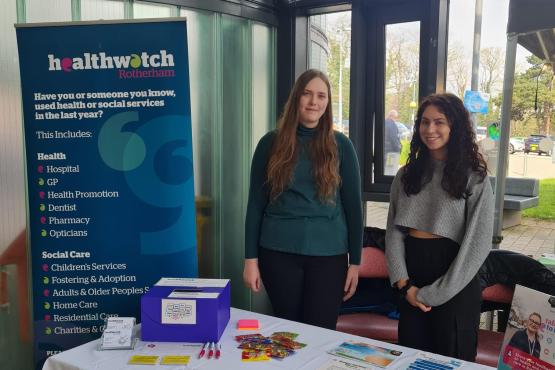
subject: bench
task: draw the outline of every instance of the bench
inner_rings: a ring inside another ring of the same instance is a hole
[[[338,319],[336,330],[347,333],[387,342],[393,343],[397,343],[398,339],[397,330],[399,321],[378,313],[366,312],[351,313],[341,314]],[[478,334],[478,342],[476,362],[485,365],[494,367],[497,366],[497,361],[503,340],[504,333],[481,329]],[[385,255],[383,251],[377,248],[371,247],[363,248],[361,263],[359,273],[359,278],[389,279],[385,260]],[[489,301],[500,303],[510,304],[512,297],[512,289],[500,284],[497,284],[482,290],[482,300]]]
[[[503,208],[503,229],[504,229],[521,224],[522,210],[538,206],[539,200],[539,180],[532,178],[518,178],[506,177],[505,190]],[[495,191],[495,177],[489,177],[494,191]]]

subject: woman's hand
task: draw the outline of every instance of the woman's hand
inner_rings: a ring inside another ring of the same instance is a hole
[[[415,286],[411,286],[408,290],[406,295],[406,299],[411,305],[420,309],[424,312],[428,312],[431,310],[431,306],[428,306],[419,301],[418,301],[416,297],[419,290],[419,288]]]
[[[350,265],[348,269],[347,274],[346,280],[344,288],[344,294],[343,301],[350,299],[354,294],[356,290],[358,283],[359,265]]]
[[[251,259],[245,259],[243,275],[243,279],[246,286],[254,292],[256,293],[260,291],[261,287],[261,278],[259,269],[258,264],[258,258],[253,258]]]

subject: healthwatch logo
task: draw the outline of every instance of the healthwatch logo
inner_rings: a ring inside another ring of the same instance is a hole
[[[68,72],[80,70],[112,69],[145,68],[151,68],[174,67],[174,59],[173,54],[165,52],[167,50],[160,50],[159,54],[150,54],[146,52],[122,56],[108,56],[105,52],[93,53],[83,53],[83,57],[68,57],[58,58],[52,54],[48,54],[49,71],[63,71]]]

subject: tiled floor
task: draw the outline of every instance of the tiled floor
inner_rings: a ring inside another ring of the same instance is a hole
[[[537,259],[543,253],[555,253],[555,222],[544,221],[535,219],[523,218],[522,224],[503,230],[503,240],[500,246],[501,249],[506,249],[529,255]],[[376,202],[367,202],[366,222],[367,226],[373,226],[385,229],[388,209],[388,203]]]

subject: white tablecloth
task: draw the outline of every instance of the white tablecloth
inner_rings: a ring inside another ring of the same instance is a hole
[[[152,370],[156,369],[171,370],[200,369],[204,370],[219,369],[233,370],[248,369],[300,369],[304,370],[318,369],[335,357],[325,352],[348,340],[354,340],[398,350],[403,352],[401,358],[390,365],[387,369],[403,369],[410,363],[418,351],[408,348],[321,328],[238,309],[232,308],[230,321],[220,341],[222,349],[221,357],[217,359],[197,358],[200,345],[181,343],[153,342],[137,342],[133,350],[120,350],[98,351],[98,339],[48,358],[42,370],[132,370]],[[259,319],[261,326],[260,334],[269,335],[277,331],[288,331],[300,334],[296,341],[308,344],[305,348],[297,350],[295,354],[283,360],[272,359],[268,361],[256,362],[241,362],[241,350],[237,348],[238,343],[234,339],[234,335],[253,333],[236,330],[236,320],[249,318]],[[132,355],[191,355],[191,360],[187,366],[149,365],[127,365]],[[472,363],[466,363],[463,369],[494,369],[488,367]]]

